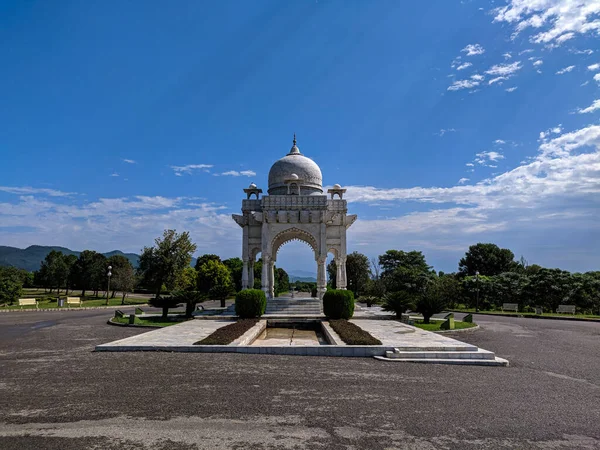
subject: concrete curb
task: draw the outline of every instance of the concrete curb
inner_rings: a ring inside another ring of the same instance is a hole
[[[100,310],[115,309],[133,307],[139,307],[148,306],[148,304],[137,304],[135,305],[129,305],[107,306],[83,307],[79,307],[75,308],[71,307],[58,308],[20,309],[0,309],[0,313],[25,312],[53,312],[72,311],[95,310]]]
[[[442,334],[447,333],[461,332],[474,331],[480,329],[480,325],[475,325],[477,326],[473,327],[461,329],[446,330],[434,331],[434,333]]]
[[[505,314],[481,312],[477,313],[472,312],[456,311],[452,311],[453,313],[470,314],[478,314],[484,316],[510,317],[517,318],[530,318],[535,319],[558,320],[574,321],[587,322],[600,322],[600,319],[588,318],[590,319],[573,317],[549,316],[532,315],[510,314]]]
[[[112,318],[107,321],[109,325],[125,327],[147,328],[157,329],[160,328],[165,328],[160,326],[152,325],[145,325],[137,324],[139,325],[133,324],[126,324],[114,322],[112,322]]]

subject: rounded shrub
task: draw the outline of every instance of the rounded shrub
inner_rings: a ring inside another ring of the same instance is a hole
[[[240,291],[236,294],[235,303],[235,310],[237,315],[241,318],[254,318],[262,316],[266,309],[266,303],[267,303],[265,294],[262,290],[256,289],[247,289]]]
[[[351,290],[340,290],[333,289],[326,291],[323,297],[323,306],[324,314],[330,319],[349,319],[353,316],[354,310],[354,296]]]

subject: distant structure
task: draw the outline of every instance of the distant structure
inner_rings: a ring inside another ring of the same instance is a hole
[[[293,145],[288,154],[273,164],[270,170],[268,180],[268,194],[261,197],[262,191],[254,182],[244,191],[247,197],[242,202],[242,215],[231,216],[243,230],[242,255],[243,264],[242,279],[242,289],[254,287],[254,264],[260,252],[262,259],[262,289],[269,298],[274,298],[274,267],[279,249],[286,243],[295,240],[303,241],[312,248],[317,266],[317,294],[321,300],[327,285],[326,270],[327,253],[333,253],[337,268],[336,284],[338,289],[346,289],[346,257],[347,253],[346,230],[356,221],[357,215],[347,215],[347,201],[342,198],[346,190],[336,183],[328,192],[330,199],[323,191],[321,170],[315,162],[301,154],[294,134]]]

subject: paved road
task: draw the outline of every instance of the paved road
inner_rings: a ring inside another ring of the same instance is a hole
[[[385,449],[390,448],[413,449],[596,449],[600,448],[600,324],[546,320],[476,316],[483,329],[452,336],[494,351],[512,363],[506,368],[389,363],[375,360],[264,355],[157,353],[93,353],[94,345],[137,334],[143,330],[105,325],[107,312],[91,310],[78,312],[10,313],[0,315],[0,449],[267,449]]]

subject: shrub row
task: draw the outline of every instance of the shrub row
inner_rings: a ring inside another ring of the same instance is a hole
[[[267,303],[265,294],[262,290],[256,289],[248,289],[237,292],[235,300],[235,307],[236,315],[242,318],[254,318],[262,316],[265,312]]]
[[[351,290],[327,290],[323,297],[323,311],[326,316],[331,319],[348,319],[353,316],[354,308],[354,296]]]
[[[356,325],[343,319],[337,320],[330,320],[329,323],[334,331],[335,331],[346,344],[351,345],[382,345],[381,341],[375,338],[370,334]]]
[[[241,336],[251,328],[258,322],[258,319],[242,319],[234,323],[220,328],[205,338],[199,341],[194,343],[194,345],[228,345],[236,339]]]

